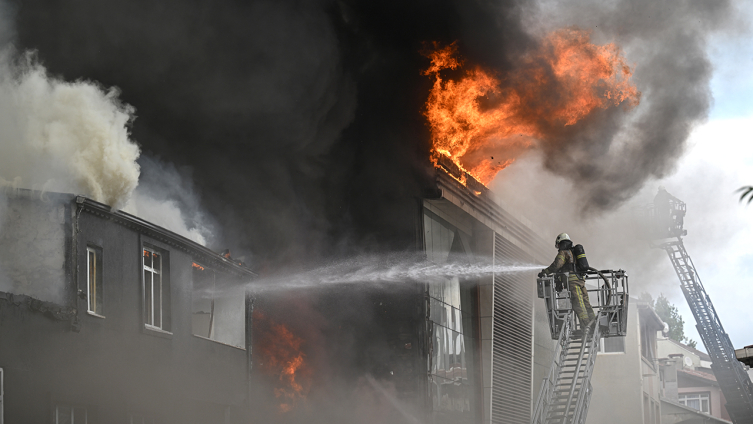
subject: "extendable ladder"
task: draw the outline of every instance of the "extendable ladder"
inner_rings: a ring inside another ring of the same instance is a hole
[[[650,244],[666,251],[680,281],[681,289],[695,318],[697,330],[712,361],[712,369],[727,402],[725,406],[734,424],[753,424],[753,385],[742,364],[737,360],[734,348],[699,277],[694,265],[684,246],[682,237],[688,233],[683,227],[686,204],[660,188],[653,203],[646,208],[646,217],[650,218],[647,237],[655,241]]]
[[[742,363],[737,360],[734,347],[725,331],[712,303],[703,286],[690,257],[685,249],[681,237],[676,240],[663,243],[658,246],[666,251],[680,281],[682,291],[697,323],[696,327],[712,361],[712,369],[727,402],[725,406],[734,424],[753,423],[753,384]]]
[[[543,380],[531,423],[536,424],[581,424],[585,422],[592,393],[591,378],[601,338],[622,336],[626,335],[628,298],[627,277],[623,271],[601,271],[599,275],[588,275],[587,280],[604,279],[606,283],[603,287],[587,291],[597,296],[592,296],[592,305],[596,312],[597,324],[585,329],[580,329],[580,334],[576,336],[574,312],[572,311],[568,290],[555,291],[554,276],[537,279],[539,297],[545,300],[552,338],[557,340],[551,366],[547,377]]]

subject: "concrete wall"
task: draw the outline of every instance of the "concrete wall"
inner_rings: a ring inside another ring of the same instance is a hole
[[[64,304],[71,300],[71,293],[66,292],[66,242],[72,231],[69,225],[70,212],[68,208],[71,195],[66,199],[58,197],[46,197],[44,201],[37,192],[23,191],[20,195],[6,196],[0,194],[0,291],[29,295],[42,300]]]
[[[709,386],[687,386],[683,385],[678,390],[678,394],[689,393],[700,393],[707,392],[709,393],[710,415],[719,418],[727,418],[722,416],[722,395],[719,387]]]
[[[657,356],[660,358],[668,358],[670,354],[684,354],[683,358],[688,357],[692,359],[692,367],[695,368],[701,367],[701,361],[699,356],[691,351],[684,348],[668,338],[661,336],[657,336]]]

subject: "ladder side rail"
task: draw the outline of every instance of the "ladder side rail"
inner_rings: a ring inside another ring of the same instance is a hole
[[[717,314],[714,306],[705,290],[693,264],[692,259],[687,253],[681,240],[680,239],[679,246],[687,260],[695,276],[694,282],[697,284],[699,293],[704,306],[708,311],[709,317],[712,321],[712,325],[716,327],[717,334],[724,349],[724,360],[727,362],[736,361],[736,357],[734,351],[734,347],[724,329],[720,319]]]
[[[597,354],[598,345],[601,339],[600,328],[598,324],[593,327],[593,333],[584,345],[588,345],[588,357],[581,383],[581,389],[578,395],[575,412],[573,416],[573,423],[580,423],[585,422],[589,405],[591,392],[591,378],[594,367]],[[589,334],[584,334],[584,337],[589,337]],[[597,319],[600,317],[597,314]]]
[[[562,365],[567,354],[567,346],[569,342],[569,338],[572,328],[573,319],[572,314],[567,316],[563,324],[560,332],[560,336],[557,343],[548,375],[543,380],[539,395],[531,422],[533,424],[539,424],[544,423],[551,403],[551,397],[554,393],[554,386],[561,371]]]
[[[678,241],[669,243],[678,250],[683,263],[679,261],[672,261],[681,280],[683,292],[696,319],[701,337],[711,356],[720,361],[727,362],[735,360],[734,349],[727,335],[711,301],[704,288],[692,261],[684,247],[682,241],[678,236]],[[680,273],[680,267],[684,267],[688,278],[684,279]]]
[[[581,345],[578,358],[576,364],[573,377],[573,383],[570,388],[568,395],[568,399],[565,407],[566,415],[569,413],[572,404],[574,393],[580,376],[581,368],[585,365],[583,364],[586,348],[588,344],[584,341]],[[589,330],[585,329],[581,337],[585,338],[588,337],[587,331]],[[583,386],[581,382],[581,389],[579,395],[583,392]]]
[[[659,246],[666,251],[680,281],[682,291],[697,323],[696,328],[712,360],[712,370],[718,375],[720,386],[729,406],[728,411],[734,423],[753,422],[753,383],[748,375],[737,361],[732,343],[724,329],[720,319],[699,277],[691,258],[685,249],[681,238],[677,236],[677,241],[665,243]]]

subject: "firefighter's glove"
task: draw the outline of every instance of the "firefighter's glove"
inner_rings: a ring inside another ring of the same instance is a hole
[[[542,271],[538,273],[538,278],[542,278],[546,276],[546,273],[543,271]]]

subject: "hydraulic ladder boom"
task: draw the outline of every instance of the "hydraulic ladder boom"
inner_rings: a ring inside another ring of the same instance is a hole
[[[548,375],[543,381],[531,423],[536,424],[580,424],[585,423],[592,392],[591,378],[600,341],[603,336],[624,336],[627,322],[627,277],[623,271],[601,271],[601,277],[591,276],[586,279],[610,278],[612,283],[588,292],[597,292],[597,301],[593,306],[597,311],[597,325],[582,330],[579,336],[574,335],[575,319],[570,305],[569,290],[555,291],[554,276],[537,279],[539,297],[545,300],[552,338],[558,340]]]
[[[661,188],[655,199],[655,203],[648,208],[648,215],[656,220],[651,235],[653,239],[664,238],[662,242],[652,245],[666,251],[680,281],[682,291],[697,323],[696,327],[712,361],[712,369],[727,402],[726,408],[734,424],[744,424],[753,423],[753,384],[740,362],[736,359],[734,347],[725,331],[712,303],[703,286],[690,257],[685,249],[681,236],[687,233],[682,229],[686,205]]]
[[[736,359],[734,347],[725,331],[712,303],[704,288],[691,260],[685,249],[681,238],[677,236],[677,240],[663,243],[659,246],[666,251],[680,281],[682,291],[694,316],[697,323],[696,327],[712,361],[712,368],[726,400],[726,409],[735,424],[753,423],[753,384],[741,363]]]

